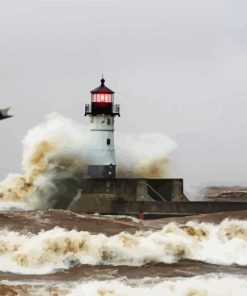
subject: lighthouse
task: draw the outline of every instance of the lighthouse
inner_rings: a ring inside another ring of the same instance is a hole
[[[88,177],[95,178],[116,178],[116,173],[115,151],[114,142],[114,121],[116,116],[120,116],[120,108],[119,104],[114,104],[114,91],[105,86],[105,79],[102,77],[100,86],[91,91],[91,103],[85,105],[85,116],[89,116],[90,120],[90,134],[87,154],[88,164]]]

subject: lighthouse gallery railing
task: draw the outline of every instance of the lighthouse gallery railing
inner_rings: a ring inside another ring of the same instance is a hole
[[[120,105],[118,104],[113,104],[111,109],[112,109],[110,114],[112,115],[116,115],[120,116]],[[90,104],[85,104],[85,115],[92,114],[92,105]]]

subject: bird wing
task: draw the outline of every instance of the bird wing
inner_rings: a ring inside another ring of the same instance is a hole
[[[8,112],[10,108],[9,106],[8,108],[2,109],[0,109],[0,112],[2,116],[8,116]]]

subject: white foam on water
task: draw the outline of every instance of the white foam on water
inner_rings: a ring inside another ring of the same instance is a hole
[[[45,274],[54,272],[59,269],[68,269],[76,263],[95,265],[105,264],[118,265],[128,265],[141,266],[147,263],[170,263],[185,259],[201,261],[209,263],[225,265],[237,264],[243,266],[247,266],[247,221],[230,220],[226,220],[217,225],[205,223],[189,222],[183,225],[179,225],[175,223],[170,223],[164,226],[162,230],[158,231],[137,232],[133,234],[123,232],[109,237],[103,234],[91,234],[87,232],[74,230],[68,231],[62,228],[57,228],[47,231],[43,231],[38,234],[30,234],[26,235],[4,230],[0,231],[0,271],[31,274]]]
[[[224,274],[206,274],[208,275],[198,276],[187,278],[155,278],[147,277],[147,278],[131,280],[124,277],[106,281],[98,281],[94,280],[79,282],[53,282],[33,281],[29,282],[23,281],[1,281],[0,285],[5,285],[11,287],[13,291],[18,291],[19,296],[29,295],[38,296],[42,295],[47,296],[56,295],[63,296],[127,296],[148,296],[152,295],[159,296],[247,296],[247,278],[243,276]]]
[[[94,281],[80,284],[69,293],[69,296],[141,296],[148,296],[152,295],[159,296],[247,296],[247,279],[243,277],[232,276],[228,275],[221,276],[213,275],[208,276],[201,276],[189,278],[171,279],[153,283],[150,278],[145,284],[145,280],[136,281],[134,284],[126,283],[120,280],[102,281]]]

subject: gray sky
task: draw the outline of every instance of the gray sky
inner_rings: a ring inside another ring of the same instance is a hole
[[[177,142],[179,148],[175,156],[176,176],[184,177],[187,190],[205,183],[247,183],[247,135],[247,82],[247,1],[199,0],[192,1],[118,0],[113,1],[101,0],[80,1],[68,0],[40,0],[24,1],[0,0],[0,106],[5,107],[11,105],[15,118],[1,122],[1,160],[0,177],[3,178],[10,171],[20,171],[22,148],[21,142],[28,129],[44,120],[46,114],[57,111],[79,122],[87,123],[88,119],[83,117],[84,105],[89,99],[89,91],[98,85],[101,73],[105,74],[107,85],[116,91],[116,99],[121,105],[121,118],[117,120],[116,127],[119,131],[141,133],[154,131],[168,135]]]

